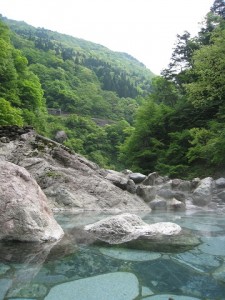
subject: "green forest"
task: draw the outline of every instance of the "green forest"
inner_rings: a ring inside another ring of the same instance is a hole
[[[219,176],[224,173],[225,140],[225,0],[215,0],[197,36],[193,37],[187,32],[177,35],[177,42],[172,52],[169,66],[161,72],[161,76],[156,76],[141,63],[131,56],[125,53],[114,52],[100,45],[41,28],[35,28],[23,22],[17,22],[1,16],[0,25],[0,125],[14,124],[19,126],[31,125],[41,134],[54,139],[57,132],[63,130],[67,137],[63,143],[70,148],[97,163],[102,167],[120,170],[126,168],[146,174],[156,171],[163,175],[184,178]],[[58,111],[58,115],[51,115],[52,108]]]

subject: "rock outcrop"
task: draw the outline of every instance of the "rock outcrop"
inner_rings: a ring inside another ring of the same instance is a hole
[[[48,202],[52,209],[57,209],[61,210],[66,209],[80,210],[119,211],[131,211],[140,210],[151,211],[150,207],[134,192],[133,194],[123,189],[123,182],[117,184],[111,180],[106,179],[108,172],[99,168],[96,164],[91,162],[80,155],[74,153],[63,145],[35,133],[31,129],[30,132],[18,134],[16,139],[3,139],[3,142],[0,141],[0,160],[8,161],[25,168],[35,179],[47,197]],[[130,190],[134,187],[131,181]]]
[[[36,182],[26,170],[21,167],[6,161],[0,161],[0,199],[1,203],[0,208],[0,240],[12,240],[34,242],[57,241],[63,236],[63,231],[62,229],[55,220],[51,211],[48,207],[46,197]]]
[[[214,180],[211,177],[202,179],[196,178],[192,180],[171,179],[166,176],[161,176],[156,172],[151,173],[147,176],[140,173],[134,173],[128,170],[121,172],[100,169],[96,164],[73,152],[62,144],[44,137],[37,134],[29,127],[21,128],[14,126],[0,127],[0,160],[5,160],[26,168],[35,179],[48,198],[49,204],[52,209],[65,210],[63,209],[89,211],[135,211],[140,210],[147,211],[154,210],[183,211],[187,209],[224,209],[225,205],[225,178],[221,178]]]

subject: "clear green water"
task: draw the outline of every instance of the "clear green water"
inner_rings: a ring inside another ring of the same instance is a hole
[[[161,221],[170,221],[178,224],[183,228],[191,230],[193,234],[200,238],[201,244],[188,251],[161,250],[155,252],[109,247],[99,244],[93,244],[93,239],[82,230],[83,226],[101,219],[104,215],[91,213],[75,214],[63,214],[55,216],[66,233],[65,238],[57,245],[47,245],[43,247],[18,243],[0,243],[0,300],[18,299],[57,300],[130,300],[134,299],[157,300],[192,300],[196,299],[219,300],[225,300],[225,215],[211,212],[199,212],[197,213],[161,213],[141,214],[142,219],[149,224]]]

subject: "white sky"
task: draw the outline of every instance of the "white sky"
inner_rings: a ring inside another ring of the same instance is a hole
[[[127,52],[142,62],[157,75],[161,70],[167,67],[169,62],[176,39],[176,34],[181,34],[186,30],[195,35],[198,31],[200,27],[199,23],[202,21],[215,0],[0,0],[0,13],[8,18],[16,20],[22,20],[33,26],[49,29],[101,44],[115,51]]]

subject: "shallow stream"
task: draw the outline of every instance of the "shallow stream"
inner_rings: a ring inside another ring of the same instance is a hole
[[[0,300],[22,299],[51,300],[170,300],[192,300],[196,299],[207,300],[225,300],[225,215],[213,212],[177,213],[165,213],[157,213],[139,214],[146,223],[154,223],[164,221],[169,221],[179,224],[182,228],[190,230],[194,235],[200,238],[201,243],[188,251],[164,248],[156,251],[147,251],[123,248],[114,246],[110,247],[93,242],[92,238],[83,231],[83,226],[101,219],[107,215],[93,213],[71,214],[58,214],[56,217],[66,233],[64,239],[56,245],[47,245],[43,247],[18,243],[0,243]]]

